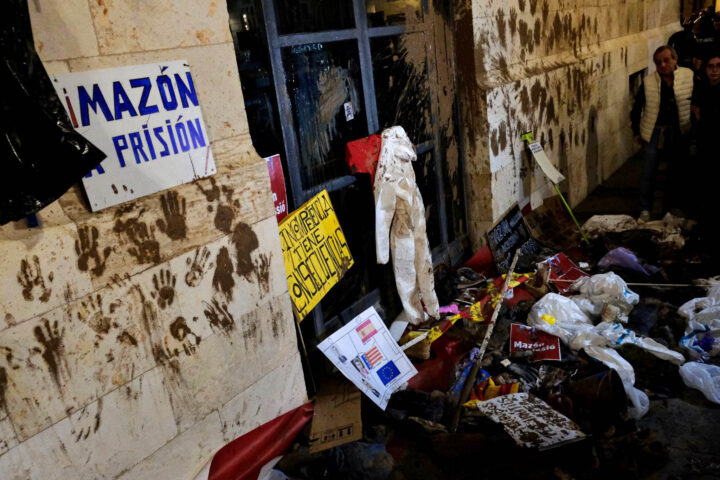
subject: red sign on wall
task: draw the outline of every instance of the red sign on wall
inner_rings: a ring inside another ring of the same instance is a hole
[[[287,199],[284,178],[281,160],[279,154],[264,158],[266,159],[270,177],[272,193],[277,222],[280,223],[282,219],[286,216],[288,212]]]

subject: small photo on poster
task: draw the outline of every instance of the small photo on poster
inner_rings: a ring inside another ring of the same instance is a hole
[[[417,371],[389,333],[388,328],[372,306],[363,312],[320,343],[318,347],[340,372],[354,384],[377,405],[384,410],[392,394],[415,375]]]

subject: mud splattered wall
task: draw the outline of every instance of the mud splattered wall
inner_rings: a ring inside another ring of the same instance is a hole
[[[0,323],[0,470],[2,479],[191,478],[221,445],[305,401],[306,394],[297,348],[266,164],[253,150],[247,127],[225,3],[212,1],[130,2],[107,0],[29,1],[36,45],[50,74],[181,59],[190,63],[218,169],[216,176],[92,214],[77,187],[39,213],[41,228],[29,229],[21,222],[0,228],[0,285],[2,292]]]
[[[652,51],[679,28],[680,1],[676,0],[603,0],[580,1],[546,0],[456,0],[458,44],[473,42],[474,51],[458,51],[458,62],[468,158],[468,196],[471,238],[478,244],[486,228],[516,201],[539,200],[550,195],[550,186],[531,161],[520,139],[522,133],[532,130],[568,180],[562,185],[574,206],[636,151],[629,126],[630,93],[628,76],[651,65]]]

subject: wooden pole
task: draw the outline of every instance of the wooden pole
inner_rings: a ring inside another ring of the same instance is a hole
[[[450,432],[456,432],[461,415],[463,406],[469,396],[476,379],[490,338],[492,334],[497,317],[502,306],[502,302],[510,282],[520,254],[521,249],[517,249],[507,274],[502,288],[500,292],[500,300],[494,310],[488,325],[485,336],[482,343],[479,347],[479,352],[475,360],[459,397],[459,401],[454,410],[450,428]]]
[[[659,287],[710,287],[714,285],[711,283],[699,283],[695,284],[685,283],[653,283],[631,282],[625,282],[629,286]],[[560,283],[574,283],[578,281],[578,279],[573,280],[563,279],[549,279],[549,282]]]
[[[562,202],[566,208],[570,215],[573,221],[581,234],[582,238],[586,245],[590,245],[589,240],[585,232],[580,224],[576,218],[570,206],[565,199],[560,190],[557,184],[552,183]]]

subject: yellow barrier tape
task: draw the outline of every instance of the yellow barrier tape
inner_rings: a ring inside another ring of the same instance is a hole
[[[430,344],[439,338],[459,320],[465,318],[476,323],[484,321],[482,310],[483,306],[482,302],[477,302],[462,312],[447,319],[430,329],[427,336],[423,341],[425,343]],[[402,338],[400,343],[404,343],[426,333],[424,331],[411,331]],[[449,325],[445,323],[449,321]]]
[[[460,313],[449,318],[430,329],[427,336],[422,342],[430,344],[439,338],[459,320],[464,318],[476,323],[485,322],[482,312],[485,303],[482,300],[472,305]],[[490,301],[493,308],[495,308],[502,297],[493,283],[490,283],[487,289],[487,293],[490,297]],[[510,287],[514,288],[523,283],[517,280],[523,277],[527,279],[532,278],[536,273],[513,273],[510,283]],[[412,331],[401,338],[401,345],[424,334],[426,331]],[[449,322],[449,326],[446,322]]]
[[[529,273],[513,273],[510,281],[507,288],[514,288],[522,284],[524,282],[517,281],[524,276],[528,280],[532,279],[535,275],[534,271]],[[497,287],[495,287],[494,283],[490,283],[487,290],[487,294],[491,297],[490,304],[494,309],[501,300],[501,296]],[[503,273],[502,277],[503,279],[507,276]]]

